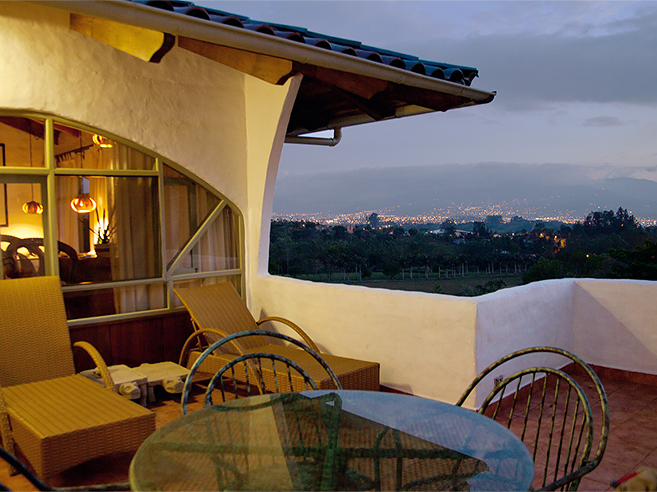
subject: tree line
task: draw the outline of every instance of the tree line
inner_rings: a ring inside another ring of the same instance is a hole
[[[340,275],[345,278],[346,273],[355,273],[359,279],[368,279],[377,271],[391,278],[409,274],[419,276],[441,271],[489,271],[522,272],[524,283],[549,278],[580,277],[657,279],[657,242],[654,228],[643,228],[626,209],[620,208],[616,211],[592,211],[584,220],[573,224],[533,222],[518,217],[506,222],[498,216],[490,216],[483,220],[460,225],[449,219],[435,226],[433,231],[418,226],[406,228],[396,224],[380,224],[376,214],[372,214],[366,224],[347,227],[342,225],[328,226],[306,221],[273,221],[271,225],[269,270],[271,274],[294,276],[317,274]],[[499,232],[515,228],[512,232]]]

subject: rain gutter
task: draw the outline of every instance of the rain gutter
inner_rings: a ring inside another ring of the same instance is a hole
[[[490,102],[494,97],[495,93],[474,89],[463,85],[421,75],[372,61],[343,54],[285,39],[244,29],[122,0],[92,1],[62,0],[58,1],[33,0],[33,3],[78,14],[106,19],[125,24],[140,27],[238,49],[346,72],[353,73],[394,83],[463,97],[472,100],[474,105]]]
[[[341,141],[342,135],[342,129],[338,127],[333,129],[334,134],[333,138],[312,137],[298,136],[286,136],[284,142],[287,143],[295,144],[316,145],[333,147],[337,145]]]

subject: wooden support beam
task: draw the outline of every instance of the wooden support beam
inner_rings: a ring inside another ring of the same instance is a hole
[[[283,84],[293,72],[293,65],[291,61],[266,55],[249,52],[180,36],[178,40],[178,46],[199,55],[270,83],[275,84]]]
[[[70,18],[70,29],[95,39],[108,45],[148,62],[158,63],[163,57],[175,45],[175,37],[170,34],[102,19],[71,13]]]
[[[295,66],[295,71],[309,77],[340,89],[365,99],[370,99],[375,95],[388,89],[389,85],[387,81],[361,75],[321,67],[297,63]]]

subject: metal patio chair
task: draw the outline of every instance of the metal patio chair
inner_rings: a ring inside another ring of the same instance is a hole
[[[0,459],[4,460],[11,468],[21,475],[38,491],[80,491],[81,487],[61,487],[55,488],[50,486],[44,482],[37,476],[21,461],[2,447],[0,447]],[[119,483],[96,485],[89,485],[82,487],[86,491],[129,491],[130,487],[128,482]],[[0,482],[0,491],[7,491],[12,490],[6,485]]]
[[[254,387],[261,394],[265,392],[284,393],[304,390],[319,389],[317,382],[303,367],[296,362],[278,354],[263,352],[252,352],[235,357],[218,370],[211,379],[205,393],[205,407],[213,404],[212,394],[215,385],[219,384],[223,401],[226,402],[226,393],[233,394],[237,399],[243,390],[250,397]],[[184,386],[181,401],[181,412],[184,416],[187,411],[187,402],[193,383],[194,376],[205,359],[222,346],[232,344],[237,340],[265,335],[282,340],[300,349],[323,369],[327,378],[332,382],[334,389],[343,389],[337,376],[321,356],[301,342],[284,334],[268,332],[264,330],[252,330],[231,335],[216,342],[206,349],[193,364]]]
[[[534,347],[515,352],[496,361],[481,372],[464,392],[456,404],[461,407],[470,395],[483,380],[495,378],[494,387],[477,411],[501,423],[518,435],[528,448],[533,457],[535,465],[534,485],[540,490],[577,490],[581,478],[599,465],[605,451],[609,430],[609,410],[605,390],[595,372],[580,358],[568,351],[552,347]],[[558,368],[541,366],[516,370],[513,363],[522,356],[553,354],[560,356],[567,367]],[[595,398],[599,404],[593,412],[588,398]],[[497,375],[504,374],[504,368],[514,372],[506,377]],[[594,455],[590,455],[596,440],[597,448]],[[595,426],[594,415],[601,419]],[[575,378],[582,379],[579,384]]]

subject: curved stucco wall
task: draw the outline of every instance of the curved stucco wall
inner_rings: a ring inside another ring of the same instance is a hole
[[[509,289],[505,289],[477,298],[476,358],[477,374],[501,357],[518,350],[535,346],[552,346],[572,350],[573,346],[572,322],[573,318],[573,284],[571,280],[549,280]],[[469,403],[481,403],[483,399],[493,388],[494,383],[493,378],[501,376],[505,377],[520,369],[530,365],[563,364],[559,357],[533,356],[509,363],[481,383]]]
[[[476,374],[500,357],[523,348],[545,345],[559,347],[573,352],[589,363],[606,367],[653,374],[657,373],[657,282],[569,279],[542,281],[474,298],[466,298],[309,282],[261,274],[253,282],[253,311],[255,316],[282,315],[300,324],[323,349],[334,354],[381,362],[381,383],[417,395],[454,403]],[[506,367],[503,376],[528,365],[563,365],[569,361],[556,356],[532,356]],[[468,402],[468,407],[480,403],[493,386],[492,377]]]
[[[112,133],[150,149],[187,168],[223,193],[240,208],[245,209],[248,201],[246,180],[247,146],[245,88],[245,75],[174,46],[158,65],[146,62],[69,29],[69,15],[64,11],[18,2],[0,2],[0,65],[3,76],[0,80],[0,107],[43,112],[69,119]]]

